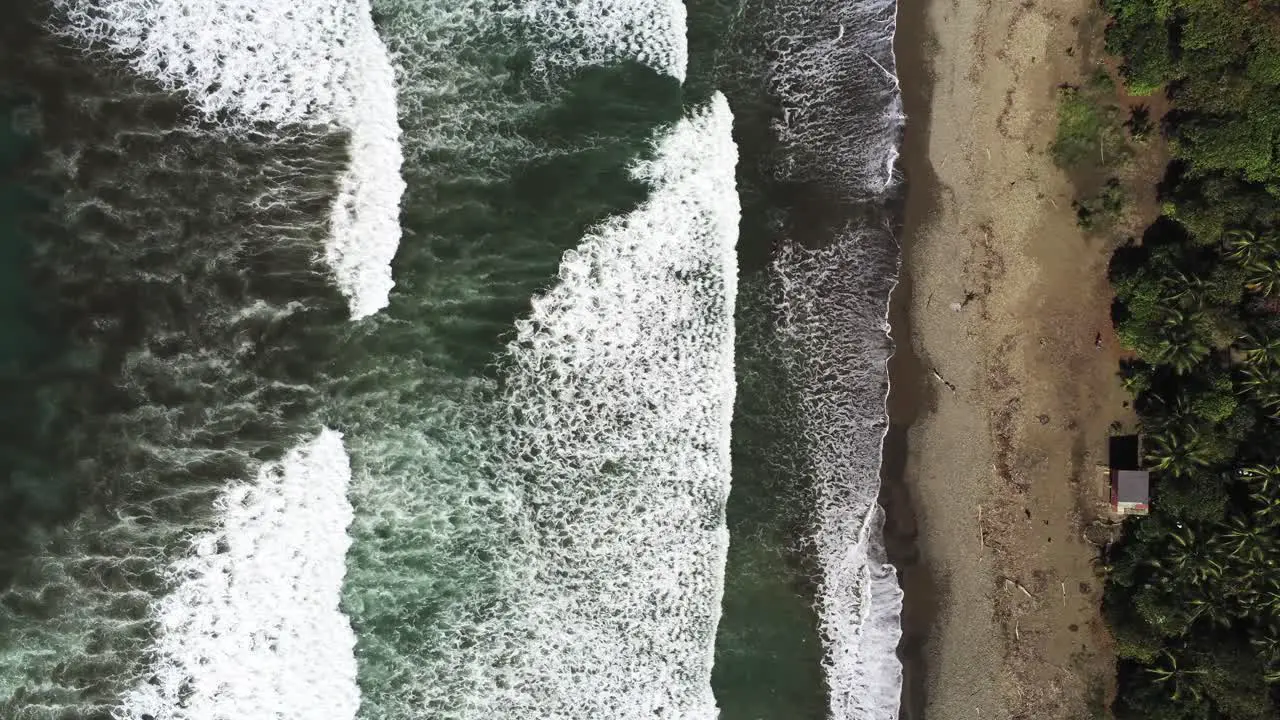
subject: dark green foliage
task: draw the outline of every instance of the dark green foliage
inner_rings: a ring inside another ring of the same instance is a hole
[[[1280,485],[1280,154],[1280,2],[1269,0],[1105,0],[1114,20],[1108,32],[1108,49],[1123,56],[1122,70],[1129,92],[1142,94],[1166,87],[1174,107],[1163,123],[1175,160],[1160,188],[1165,215],[1147,230],[1140,245],[1120,249],[1112,262],[1118,334],[1138,356],[1121,371],[1144,428],[1144,458],[1154,474],[1153,514],[1130,524],[1125,538],[1110,550],[1105,610],[1115,634],[1120,662],[1117,719],[1259,720],[1280,715],[1274,699],[1280,692]],[[1135,140],[1150,130],[1151,119],[1134,111],[1127,126]]]
[[[1146,141],[1150,136],[1154,128],[1150,113],[1150,109],[1145,105],[1140,105],[1131,109],[1129,119],[1125,124],[1129,132],[1131,138],[1139,142]]]
[[[1114,17],[1107,36],[1108,50],[1123,57],[1122,71],[1129,93],[1144,95],[1166,86],[1177,106],[1177,120],[1169,127],[1174,155],[1188,162],[1188,169],[1193,176],[1217,172],[1270,186],[1280,181],[1280,159],[1274,149],[1280,138],[1280,17],[1273,3],[1226,0],[1106,0],[1105,5]]]
[[[1097,195],[1075,203],[1078,226],[1087,231],[1094,231],[1107,228],[1119,217],[1124,206],[1125,198],[1124,192],[1118,179],[1113,178],[1107,181]]]
[[[1124,57],[1123,71],[1129,93],[1137,95],[1149,95],[1174,75],[1175,62],[1172,55],[1173,51],[1169,30],[1170,2],[1122,0],[1108,0],[1105,4],[1115,20],[1107,35],[1108,52]]]

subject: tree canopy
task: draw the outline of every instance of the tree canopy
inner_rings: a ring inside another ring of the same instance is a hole
[[[1107,37],[1108,50],[1120,56],[1127,89],[1131,94],[1167,93],[1173,107],[1161,126],[1174,158],[1160,187],[1164,211],[1139,242],[1119,250],[1111,263],[1118,335],[1136,357],[1122,369],[1143,427],[1146,462],[1155,479],[1152,515],[1129,523],[1125,537],[1112,550],[1104,608],[1118,640],[1120,685],[1114,712],[1119,719],[1245,720],[1280,717],[1280,444],[1280,129],[1280,0],[1104,0],[1112,18]]]

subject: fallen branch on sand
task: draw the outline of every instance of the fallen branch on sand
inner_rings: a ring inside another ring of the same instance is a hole
[[[1010,585],[1014,586],[1024,594],[1028,599],[1035,599],[1034,597],[1024,586],[1010,578],[1005,578],[1005,587],[1007,592]]]
[[[945,379],[936,369],[930,369],[935,378],[941,382],[954,393],[956,390],[956,386],[950,382]]]

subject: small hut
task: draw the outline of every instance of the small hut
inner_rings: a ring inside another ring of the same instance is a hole
[[[1126,436],[1113,436],[1110,441],[1109,454],[1110,502],[1113,511],[1120,515],[1148,515],[1150,498],[1150,473],[1140,467],[1140,438],[1136,434]]]

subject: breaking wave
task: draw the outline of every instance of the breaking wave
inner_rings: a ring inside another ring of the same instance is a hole
[[[734,112],[770,107],[768,152],[744,171],[756,202],[779,202],[791,219],[765,225],[780,238],[748,301],[763,301],[795,411],[790,501],[802,502],[829,710],[832,720],[889,720],[897,715],[900,590],[883,554],[876,501],[886,385],[884,311],[897,253],[873,206],[891,189],[901,113],[892,63],[892,2],[634,0],[332,0],[275,4],[242,0],[53,0],[53,29],[79,51],[45,42],[22,63],[40,97],[42,160],[38,177],[52,204],[30,270],[62,354],[1,378],[26,395],[4,428],[23,449],[0,499],[25,521],[0,559],[0,616],[15,644],[0,653],[0,714],[20,720],[214,720],[263,717],[386,720],[716,718],[710,680],[730,541],[749,546],[765,535],[729,537],[724,509],[729,491],[739,224]],[[752,33],[752,54],[732,59],[769,102],[681,87],[696,62],[685,23],[711,3]],[[793,551],[769,535],[766,555]]]
[[[604,221],[563,257],[554,287],[536,296],[499,361],[500,387],[470,382],[456,387],[458,402],[441,405],[441,392],[431,413],[368,432],[352,448],[353,456],[371,464],[356,474],[354,497],[357,508],[347,605],[361,636],[367,718],[715,718],[709,681],[726,543],[723,510],[729,479],[728,436],[733,394],[732,355],[737,221],[731,117],[723,97],[718,99],[661,134],[652,159],[635,164],[632,177],[651,185],[649,198],[633,212]]]
[[[42,353],[2,367],[9,411],[4,414],[3,545],[0,549],[0,619],[9,642],[0,653],[0,716],[17,720],[108,718],[132,689],[164,681],[156,674],[163,633],[154,612],[185,578],[173,574],[191,555],[190,538],[220,533],[229,521],[217,508],[229,482],[248,480],[303,439],[314,437],[324,399],[322,373],[303,359],[332,353],[328,329],[344,321],[345,306],[320,258],[329,232],[327,218],[347,165],[344,136],[300,127],[285,137],[256,134],[229,136],[204,127],[185,100],[118,64],[84,54],[53,37],[34,32],[2,42],[0,70],[31,89],[40,149],[25,177],[46,206],[25,228],[29,250],[21,269],[45,344]]]
[[[902,594],[893,566],[886,561],[882,535],[883,514],[878,505],[881,444],[888,425],[883,406],[888,389],[886,363],[890,348],[885,325],[886,301],[894,280],[897,258],[889,232],[851,223],[826,247],[815,250],[789,243],[781,248],[773,267],[778,316],[778,333],[786,350],[788,374],[798,386],[801,452],[814,485],[814,546],[820,571],[817,598],[832,718],[836,720],[892,720],[898,716],[903,670],[895,652],[901,635]]]
[[[758,265],[744,286],[768,288],[742,298],[753,336],[740,344],[739,364],[757,395],[742,406],[735,432],[742,432],[741,463],[735,466],[736,505],[730,504],[731,548],[728,583],[742,594],[726,607],[719,693],[749,697],[754,706],[737,702],[739,712],[765,717],[843,720],[896,720],[903,674],[895,651],[900,633],[901,596],[894,569],[885,560],[878,499],[881,445],[886,427],[887,360],[892,347],[885,335],[886,311],[898,260],[888,205],[898,187],[894,172],[904,119],[893,54],[896,8],[895,0],[744,0],[715,20],[728,34],[713,62],[694,64],[726,90],[749,140],[744,141],[744,211]],[[796,663],[822,664],[821,678],[791,668]],[[785,638],[758,627],[772,619],[788,629]],[[788,598],[798,589],[813,611]],[[825,693],[825,708],[809,699]]]
[[[367,316],[385,307],[393,284],[390,266],[400,239],[400,199],[404,189],[394,74],[388,52],[373,26],[369,0],[325,0],[321,2],[235,0],[54,0],[55,28],[89,49],[103,48],[128,62],[135,72],[187,97],[204,121],[231,135],[244,136],[255,131],[289,135],[289,126],[336,126],[349,134],[350,161],[330,214],[332,234],[324,253],[339,288],[348,299],[353,319]]]
[[[359,705],[353,632],[338,606],[349,541],[345,532],[353,513],[345,495],[351,474],[340,433],[326,429],[310,442],[289,452],[282,461],[261,468],[255,481],[232,483],[213,503],[219,527],[191,539],[192,553],[166,570],[175,589],[158,602],[158,634],[150,680],[126,693],[120,717],[132,720],[214,720],[258,717],[353,718]]]
[[[544,60],[550,65],[574,66],[603,65],[623,60],[633,60],[680,81],[685,79],[688,62],[688,49],[686,27],[687,13],[684,0],[579,0],[571,3],[537,0],[519,7],[514,15],[545,34],[549,46]]]
[[[769,53],[768,89],[781,105],[781,115],[772,125],[780,149],[774,171],[787,181],[816,182],[850,200],[878,200],[892,186],[903,117],[892,47],[896,24],[897,0],[786,0],[768,4],[763,17]]]

